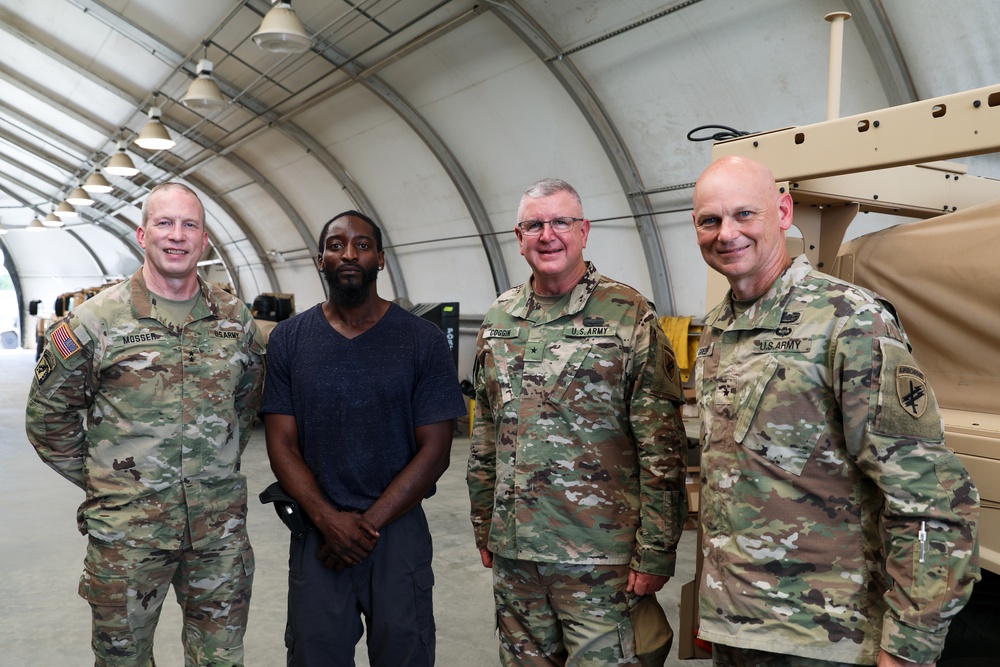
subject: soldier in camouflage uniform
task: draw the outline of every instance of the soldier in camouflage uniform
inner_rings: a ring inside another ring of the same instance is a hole
[[[728,278],[732,289],[726,299],[707,315],[696,363],[698,399],[702,422],[702,515],[704,564],[700,587],[700,637],[715,643],[715,665],[932,665],[940,655],[950,619],[964,606],[979,575],[975,544],[979,496],[962,464],[943,444],[942,420],[933,394],[909,351],[909,344],[889,304],[871,293],[813,270],[804,256],[793,261],[785,251],[784,232],[792,223],[792,201],[788,193],[779,194],[769,169],[746,158],[723,158],[706,169],[695,188],[693,220],[705,262]]]
[[[533,274],[530,281],[503,294],[490,309],[480,330],[475,368],[476,416],[468,473],[475,538],[484,566],[492,567],[503,664],[598,666],[636,663],[634,640],[627,608],[638,596],[655,594],[674,572],[676,550],[687,508],[684,485],[686,440],[678,409],[682,401],[674,355],[649,303],[632,288],[601,276],[581,255],[590,231],[577,192],[565,182],[549,178],[530,187],[521,200],[515,232]]]
[[[254,563],[246,531],[247,484],[238,467],[255,418],[263,380],[263,341],[245,304],[197,277],[197,263],[207,244],[203,207],[194,192],[179,183],[168,183],[155,187],[145,202],[137,240],[146,252],[144,264],[130,279],[104,291],[74,309],[66,319],[50,328],[30,391],[26,415],[27,434],[43,461],[87,493],[78,511],[79,530],[90,538],[79,592],[93,607],[93,648],[97,665],[145,666],[153,664],[153,635],[162,604],[172,583],[184,614],[185,665],[241,666]]]

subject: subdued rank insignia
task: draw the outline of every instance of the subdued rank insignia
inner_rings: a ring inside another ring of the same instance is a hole
[[[909,366],[901,365],[896,368],[896,384],[898,400],[906,412],[913,418],[918,418],[922,416],[928,404],[927,387],[923,374],[919,369]]]
[[[53,356],[51,350],[45,349],[38,362],[35,368],[35,374],[38,385],[41,386],[50,375],[54,369]]]

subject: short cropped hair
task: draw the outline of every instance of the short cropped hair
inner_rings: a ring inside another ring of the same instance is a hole
[[[188,186],[182,183],[175,181],[169,181],[157,185],[151,190],[143,202],[141,213],[141,223],[143,228],[146,227],[149,217],[149,204],[154,194],[163,190],[172,189],[179,189],[192,195],[198,203],[201,211],[201,223],[204,228],[205,224],[205,211],[204,206],[196,192]]]
[[[325,239],[328,233],[329,228],[332,223],[341,218],[349,216],[358,218],[363,220],[371,226],[376,243],[376,248],[379,253],[383,250],[382,232],[378,225],[369,217],[355,210],[349,210],[338,214],[325,223],[319,236],[319,245],[318,250],[321,255],[324,250]]]
[[[518,220],[520,221],[522,209],[526,199],[534,199],[551,196],[560,192],[568,192],[582,211],[582,201],[577,191],[570,184],[563,180],[555,178],[546,178],[538,181],[529,186],[522,196],[518,209]]]

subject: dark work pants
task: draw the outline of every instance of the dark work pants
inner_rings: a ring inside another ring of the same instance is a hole
[[[289,667],[353,667],[355,647],[363,634],[362,617],[367,631],[368,654],[371,667],[429,667],[434,664],[435,628],[432,610],[433,573],[431,569],[432,549],[430,533],[422,508],[418,507],[384,528],[371,555],[359,564],[339,572],[325,568],[317,556],[322,541],[319,532],[312,528],[303,539],[291,538],[290,546],[288,616],[285,638]]]

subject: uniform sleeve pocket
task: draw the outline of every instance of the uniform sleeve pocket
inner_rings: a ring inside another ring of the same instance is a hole
[[[918,367],[904,344],[891,338],[878,338],[878,345],[882,357],[879,375],[878,398],[873,421],[873,431],[880,435],[915,438],[939,442],[944,440],[943,430],[936,399],[923,373]]]

